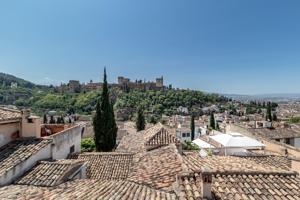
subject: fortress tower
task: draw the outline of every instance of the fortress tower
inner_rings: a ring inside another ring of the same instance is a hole
[[[164,85],[163,80],[163,76],[160,77],[162,78],[156,78],[156,87],[162,88]]]

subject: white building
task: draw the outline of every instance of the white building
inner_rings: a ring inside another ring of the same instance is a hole
[[[246,152],[248,150],[253,150],[264,149],[265,145],[262,143],[256,140],[249,137],[247,137],[239,133],[233,132],[226,134],[218,134],[210,136],[208,137],[216,143],[220,145],[218,147],[220,150],[220,154],[225,155],[232,155],[236,153]]]
[[[176,133],[177,139],[178,137],[181,141],[182,142],[186,141],[190,142],[192,141],[192,137],[191,130],[189,127],[181,127],[181,125],[178,126],[180,127],[176,129]],[[201,136],[201,135],[205,135],[207,131],[206,129],[201,127],[201,128],[197,126],[195,126],[195,133],[194,138],[197,138]]]

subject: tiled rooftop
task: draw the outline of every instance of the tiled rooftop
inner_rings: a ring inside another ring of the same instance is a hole
[[[227,175],[218,175],[213,176],[213,192],[217,199],[224,199],[263,200],[275,199],[282,200],[300,200],[300,179],[295,175],[288,175],[278,174],[274,175],[270,174],[249,174]]]
[[[0,108],[0,122],[3,121],[16,120],[21,119],[21,112],[17,110],[13,110],[4,108]]]
[[[18,185],[13,185],[0,188],[0,199],[10,200],[8,199],[21,200],[27,199],[34,200],[54,200],[52,199],[80,200],[84,199],[89,200],[93,200],[97,199],[102,200],[175,200],[176,196],[170,193],[158,190],[142,185],[127,181],[120,180],[118,181],[113,180],[109,181],[89,180],[81,180],[71,181],[60,185],[56,187],[49,188],[32,186]]]
[[[298,137],[300,137],[300,131],[295,129],[287,128],[283,128],[269,129],[265,128],[263,129],[249,129],[249,130],[252,134],[256,136],[261,137],[272,139],[293,138]]]
[[[15,182],[15,184],[27,185],[38,186],[44,186],[48,187],[52,186],[56,186],[66,181],[68,181],[69,176],[73,175],[83,164],[83,162],[76,160],[61,160],[57,161],[42,161],[39,163],[29,171],[22,177]]]
[[[286,200],[300,200],[300,179],[294,174],[287,175],[285,174],[251,174],[245,173],[243,174],[234,174],[230,175],[220,174],[214,174],[212,178],[212,192],[214,199],[221,200],[226,199],[230,200],[234,199],[241,200],[267,200],[271,199]],[[195,173],[185,176],[180,176],[178,181],[180,190],[179,191],[180,199],[187,199],[192,200],[201,199],[201,177],[199,173]]]
[[[184,170],[183,166],[183,162],[181,156],[178,152],[176,146],[174,144],[164,147],[151,151],[149,151],[141,155],[136,155],[134,161],[134,165],[132,171],[127,179],[135,182],[148,185],[154,188],[159,189],[169,190],[176,179],[176,175],[180,173]]]
[[[255,162],[255,163],[264,165],[273,166],[277,168],[279,168],[285,170],[290,170],[291,168],[291,160],[286,157],[282,156],[268,155],[264,156],[255,156],[241,157],[244,159],[250,160]]]
[[[120,143],[117,148],[116,151],[117,152],[129,152],[133,153],[144,152],[145,150],[145,148],[143,134],[142,132],[139,132],[135,133],[130,133],[130,134],[125,136],[121,139]]]
[[[151,150],[160,147],[175,143],[176,144],[180,144],[180,140],[176,138],[175,134],[173,134],[165,127],[160,123],[159,123],[154,126],[146,130],[131,134],[128,135],[124,137],[123,138],[117,148],[116,151],[121,152],[130,152],[134,153],[143,152],[147,150]]]
[[[0,148],[0,176],[4,174],[8,171],[12,169],[19,164],[23,162],[30,157],[35,154],[42,149],[52,142],[52,140],[48,139],[24,139],[22,140],[16,140],[9,143],[1,147]]]
[[[155,149],[155,148],[168,145],[171,144],[180,144],[180,140],[174,135],[170,133],[167,129],[162,126],[158,129],[156,129],[150,130],[145,132],[145,137],[144,135],[145,141],[145,145],[147,150]],[[156,128],[155,126],[154,128]]]
[[[87,153],[75,155],[74,155],[68,158],[73,158],[73,159],[77,158],[79,160],[87,162],[87,177],[91,179],[104,180],[122,180],[127,178],[131,168],[133,159],[133,154],[129,153],[120,153],[114,152],[106,153],[102,152],[104,153]]]
[[[202,158],[195,152],[185,152],[183,156],[184,162],[188,168],[192,171],[199,171],[204,167],[209,168],[213,170],[217,173],[224,173],[247,172],[253,172],[270,173],[268,172],[277,173],[283,173],[290,169],[285,166],[282,168],[278,168],[279,162],[277,165],[273,165],[269,159],[269,161],[265,160],[266,161],[256,159],[256,160],[250,158],[246,158],[227,156],[210,156]],[[276,162],[276,160],[273,161]]]

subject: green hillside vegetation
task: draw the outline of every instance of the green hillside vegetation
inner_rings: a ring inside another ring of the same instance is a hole
[[[53,92],[53,87],[39,86],[19,78],[13,76],[0,73],[0,80],[2,81],[2,85],[0,85],[0,104],[13,104],[21,108],[31,108],[36,114],[43,115],[46,111],[54,110],[64,114],[70,113],[91,114],[95,107],[98,98],[100,98],[101,90],[74,94],[69,93],[63,94]],[[180,106],[186,107],[194,114],[201,114],[201,108],[212,104],[221,105],[228,101],[228,99],[222,96],[215,94],[207,94],[199,91],[185,90],[148,91],[139,91],[135,90],[128,92],[124,92],[116,88],[111,88],[110,95],[114,104],[115,110],[130,110],[130,118],[133,117],[138,106],[142,107],[146,116],[154,116],[158,118],[163,114],[168,115],[178,114],[177,109]],[[11,87],[11,83],[18,83],[18,88]]]
[[[6,86],[11,86],[11,83],[17,83],[18,85],[19,86],[23,88],[32,88],[36,87],[36,85],[30,82],[20,78],[15,77],[15,76],[3,73],[0,72],[0,83],[3,87]]]
[[[227,98],[220,96],[216,94],[206,94],[202,92],[198,91],[186,90],[168,90],[164,91],[147,91],[143,92],[139,91],[132,91],[128,93],[123,93],[119,97],[117,102],[115,106],[118,109],[131,108],[135,108],[138,106],[144,107],[145,113],[150,113],[156,115],[160,115],[164,114],[169,115],[178,114],[177,108],[180,106],[186,107],[195,114],[201,114],[201,108],[209,105],[216,104],[221,104],[227,102],[228,100]]]

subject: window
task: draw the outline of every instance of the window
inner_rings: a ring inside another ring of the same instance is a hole
[[[187,137],[190,137],[190,133],[186,133]]]
[[[182,137],[186,137],[186,133],[182,133]]]
[[[81,136],[82,138],[85,131],[85,127],[82,127],[81,134]]]
[[[74,153],[75,151],[75,146],[73,144],[70,148],[70,154]]]

